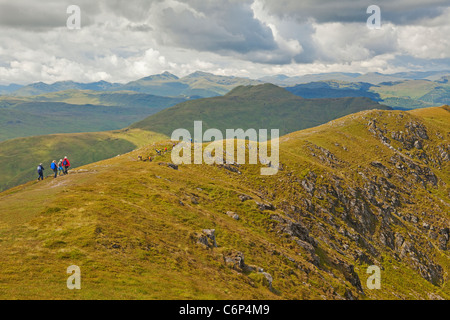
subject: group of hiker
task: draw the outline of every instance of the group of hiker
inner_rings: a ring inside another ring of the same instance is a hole
[[[155,149],[156,153],[160,156],[170,151],[166,146],[164,149]],[[155,156],[148,156],[148,158],[144,158],[140,155],[138,155],[138,160],[143,161],[147,161],[147,160],[151,162],[154,160]],[[174,143],[172,147],[175,147],[176,144]]]
[[[53,170],[54,174],[54,178],[55,178],[59,175],[64,175],[68,174],[68,170],[70,166],[70,163],[67,157],[67,156],[63,158],[65,159],[60,159],[58,163],[54,160],[51,162],[50,167]],[[37,168],[38,176],[38,181],[40,180],[44,180],[44,170],[45,170],[42,163],[40,163]]]

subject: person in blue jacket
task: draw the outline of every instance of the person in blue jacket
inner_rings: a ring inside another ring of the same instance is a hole
[[[54,178],[56,178],[58,173],[58,167],[56,161],[57,160],[53,160],[50,166],[54,173]]]
[[[42,179],[43,181],[44,179],[43,173],[44,169],[44,168],[42,164],[41,162],[37,168],[38,176],[39,174],[38,181]]]

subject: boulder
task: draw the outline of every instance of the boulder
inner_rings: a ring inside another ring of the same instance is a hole
[[[230,266],[235,270],[241,272],[243,272],[246,268],[245,262],[244,259],[244,255],[242,252],[238,251],[233,251],[223,255],[223,257],[225,264]]]
[[[197,243],[204,245],[206,247],[211,249],[218,246],[217,245],[215,235],[215,229],[204,229],[203,228],[202,233],[198,234],[198,232],[196,235],[197,239]]]
[[[238,196],[241,201],[242,202],[253,199],[251,196],[243,194],[242,194]]]
[[[232,211],[227,211],[226,214],[230,217],[236,220],[239,220],[239,215]]]

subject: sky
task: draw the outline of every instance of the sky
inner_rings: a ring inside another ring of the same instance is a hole
[[[0,0],[0,84],[16,83],[25,84],[41,81],[48,83],[67,80],[82,82],[105,81],[123,83],[166,71],[181,77],[196,71],[202,71],[222,75],[255,78],[278,74],[293,76],[315,73],[336,72],[372,72],[391,73],[409,71],[450,70],[450,0],[332,0],[125,0],[68,0]],[[379,29],[368,28],[367,22],[372,13],[367,13],[367,7],[377,5],[380,9],[381,25]],[[67,21],[73,22],[73,12],[66,9],[72,4],[80,7],[80,29],[67,28]]]

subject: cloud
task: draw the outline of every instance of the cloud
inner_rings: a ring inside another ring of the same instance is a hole
[[[253,17],[253,12],[248,3],[244,2],[230,1],[221,1],[220,11],[207,5],[195,8],[184,6],[164,7],[157,17],[157,23],[159,28],[170,40],[169,44],[194,49],[201,51],[222,52],[225,54],[232,52],[239,54],[244,54],[261,50],[275,50],[277,46],[270,28]]]
[[[67,18],[71,15],[66,13],[68,7],[73,1],[41,0],[40,1],[18,0],[12,1],[0,0],[0,26],[5,28],[20,29],[39,32],[44,32],[50,29],[57,28],[66,28]],[[91,25],[94,21],[94,17],[100,12],[100,8],[95,1],[79,0],[76,4],[84,9],[81,18],[81,25],[86,26]]]
[[[439,17],[428,22],[428,25],[410,25],[399,28],[398,35],[398,41],[400,50],[405,54],[415,57],[425,59],[441,59],[450,58],[450,40],[448,36],[450,33],[450,9],[448,9]]]
[[[199,70],[226,75],[246,76],[256,78],[267,74],[280,73],[295,75],[306,73],[343,71],[348,72],[392,72],[429,68],[450,69],[450,9],[448,1],[435,0],[425,1],[414,0],[376,1],[381,8],[382,27],[379,31],[366,28],[367,8],[373,1],[276,0],[132,0],[128,1],[110,0],[91,1],[78,0],[82,19],[81,30],[67,30],[66,25],[68,0],[14,1],[0,0],[0,84],[42,81],[51,82],[62,80],[91,81],[103,80],[125,82],[167,70],[180,76]]]
[[[419,22],[424,19],[430,19],[441,15],[442,11],[450,6],[449,0],[431,0],[427,1],[421,0],[378,0],[374,2],[373,0],[343,0],[339,1],[319,0],[307,0],[303,1],[293,0],[279,0],[275,1],[269,0],[263,0],[265,9],[283,18],[289,17],[293,17],[301,22],[306,21],[312,17],[317,23],[324,23],[339,22],[346,23],[365,22],[368,16],[365,10],[371,5],[377,4],[381,9],[383,21],[393,23],[397,25],[414,24]]]

